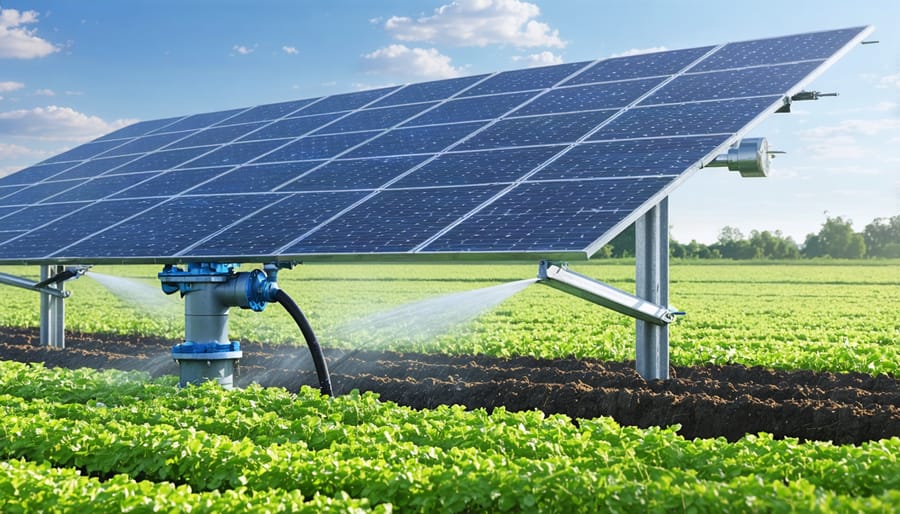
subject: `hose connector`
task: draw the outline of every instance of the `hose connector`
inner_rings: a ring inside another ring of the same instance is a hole
[[[190,263],[186,271],[174,265],[166,265],[158,276],[161,282],[163,291],[167,294],[178,292],[183,296],[200,290],[212,288],[217,302],[223,307],[238,307],[260,312],[264,309],[267,303],[274,302],[278,290],[277,277],[279,269],[293,268],[293,262],[265,264],[264,271],[258,269],[247,272],[236,272],[237,264],[209,263]]]
[[[264,271],[254,270],[248,273],[238,273],[236,289],[243,288],[244,294],[243,299],[239,296],[235,298],[237,301],[233,305],[259,312],[263,310],[268,303],[277,301],[276,296],[278,292],[277,277],[279,270],[293,268],[293,263],[289,262],[282,263],[268,263],[263,266]]]
[[[238,273],[234,283],[233,291],[226,291],[226,294],[233,294],[232,305],[258,312],[263,311],[267,303],[275,301],[275,296],[278,290],[277,283],[269,278],[268,274],[259,270],[251,270],[253,271]],[[223,284],[218,288],[226,287],[231,284]]]

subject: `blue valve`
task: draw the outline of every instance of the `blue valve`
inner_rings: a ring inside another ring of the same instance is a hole
[[[279,269],[293,268],[293,263],[271,263],[264,266],[265,271],[256,269],[249,272],[234,272],[239,264],[213,263],[189,263],[186,270],[171,264],[165,265],[163,271],[158,274],[163,292],[167,294],[178,292],[183,296],[200,289],[215,288],[215,297],[222,305],[230,307],[236,306],[258,312],[263,311],[268,302],[274,302],[278,291],[277,276]]]

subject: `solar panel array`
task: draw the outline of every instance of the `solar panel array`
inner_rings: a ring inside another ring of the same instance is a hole
[[[692,172],[733,143],[747,128],[782,105],[784,100],[870,32],[869,27],[854,28],[472,76],[139,123],[120,129],[0,180],[0,263],[102,262],[259,261],[269,258],[448,254],[588,257],[666,195]]]

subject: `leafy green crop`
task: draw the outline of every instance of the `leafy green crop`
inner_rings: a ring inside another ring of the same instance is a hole
[[[521,511],[564,512],[780,511],[791,508],[811,512],[887,512],[900,501],[900,439],[895,438],[854,446],[779,440],[765,434],[746,437],[734,443],[719,439],[687,441],[671,429],[623,427],[606,417],[572,423],[568,418],[532,412],[511,413],[499,408],[491,414],[454,407],[418,411],[379,400],[372,394],[328,398],[307,387],[295,396],[282,390],[255,387],[227,392],[211,384],[181,390],[133,373],[54,370],[16,363],[0,363],[0,458],[7,459],[6,468],[22,467],[27,462],[45,462],[84,489],[127,487],[146,490],[146,502],[163,508],[173,496],[199,502],[203,494],[271,499],[287,493],[297,506],[330,498],[337,506],[356,498],[383,509],[389,505],[405,512]],[[71,476],[71,468],[97,477],[87,485]],[[68,501],[77,506],[86,492],[72,491]],[[10,488],[0,472],[0,491]],[[22,386],[30,381],[40,382],[40,388]],[[110,383],[127,384],[117,391]]]
[[[0,511],[8,514],[40,512],[47,513],[84,512],[145,512],[246,513],[340,513],[391,512],[391,506],[387,504],[372,508],[366,499],[353,499],[344,493],[334,498],[316,494],[308,501],[296,490],[281,490],[251,491],[244,487],[195,493],[186,485],[177,486],[169,482],[134,481],[123,473],[105,481],[82,475],[78,469],[54,467],[47,463],[40,464],[20,459],[0,461]]]
[[[675,262],[671,271],[671,303],[688,314],[670,328],[670,352],[673,365],[738,363],[784,369],[804,369],[899,374],[900,356],[900,261],[838,263],[739,264]],[[325,346],[505,356],[524,355],[551,358],[570,356],[618,360],[634,359],[634,320],[542,285],[533,285],[476,319],[436,337],[397,337],[386,339],[346,339],[341,326],[409,302],[533,277],[538,269],[534,263],[479,264],[311,264],[280,273],[279,283],[301,305]],[[158,296],[171,301],[149,306],[115,296],[89,277],[68,283],[74,294],[67,302],[67,327],[78,331],[157,335],[178,339],[184,337],[183,304],[175,297]],[[302,338],[288,315],[276,306],[270,306],[262,313],[231,309],[230,335],[241,340],[302,344]],[[0,288],[0,325],[37,326],[37,295],[11,288]],[[594,261],[573,264],[573,269],[627,290],[633,290],[633,263]],[[154,277],[159,270],[149,266],[98,267],[99,272],[128,278],[151,290],[160,287]],[[7,272],[24,275],[35,269],[13,268]]]
[[[46,511],[339,512],[389,511],[452,512],[494,511],[579,512],[895,512],[900,504],[900,438],[849,446],[781,440],[759,433],[730,444],[723,439],[685,441],[674,428],[626,428],[607,418],[573,421],[536,412],[467,411],[457,406],[418,411],[379,401],[370,393],[324,398],[311,388],[294,395],[278,389],[222,390],[211,385],[177,390],[174,376],[155,380],[137,372],[52,369],[0,361],[0,512]],[[897,375],[900,364],[900,262],[673,265],[671,303],[689,314],[670,328],[673,364],[727,363]],[[343,325],[402,304],[534,276],[535,264],[308,265],[281,275],[279,282],[303,307],[325,345],[472,354],[594,357],[617,360],[633,359],[633,321],[545,286],[533,285],[473,321],[437,336],[362,340],[345,338]],[[68,284],[75,294],[67,303],[67,325],[74,330],[183,337],[183,305],[176,297],[146,305],[112,293],[86,277]],[[287,343],[301,341],[295,325],[274,305],[261,314],[232,309],[231,335],[242,339]],[[0,290],[0,325],[37,326],[37,295],[6,288]],[[633,263],[600,262],[572,265],[575,270],[628,290],[633,289]],[[146,289],[158,287],[152,267],[110,267],[98,271],[135,280]],[[21,268],[7,271],[21,276],[36,270]]]

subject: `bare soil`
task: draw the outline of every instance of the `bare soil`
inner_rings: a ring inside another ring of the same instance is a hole
[[[561,413],[576,419],[611,415],[619,424],[643,427],[681,425],[679,433],[688,438],[721,436],[733,441],[748,433],[767,432],[776,436],[857,444],[866,441],[900,436],[900,382],[893,376],[803,371],[777,371],[741,365],[673,367],[668,381],[644,381],[634,370],[634,362],[605,362],[588,359],[566,359],[548,360],[525,357],[506,359],[477,355],[458,356],[366,351],[351,352],[325,348],[336,395],[355,389],[377,392],[381,399],[416,408],[429,408],[444,404],[459,404],[471,409],[503,407],[511,411],[538,409],[548,414]],[[0,359],[44,363],[47,367],[140,369],[153,375],[178,374],[178,367],[170,358],[171,347],[181,341],[156,338],[105,334],[68,333],[65,349],[41,347],[37,330],[0,327]],[[302,385],[319,386],[307,348],[242,342],[243,355],[235,382],[240,386],[255,382],[296,392]]]

